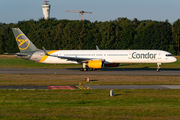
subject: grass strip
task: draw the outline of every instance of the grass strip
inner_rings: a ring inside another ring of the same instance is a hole
[[[179,105],[180,100],[180,96],[179,94],[180,90],[146,90],[148,89],[141,90],[137,90],[131,89],[133,90],[114,90],[115,97],[109,97],[109,90],[0,90],[0,119],[15,119],[13,118],[20,119],[101,119],[103,116],[103,119],[180,119],[180,103]]]
[[[29,86],[34,85],[38,86],[47,85],[75,85],[80,83],[84,85],[180,85],[180,76],[148,76],[128,75],[59,75],[55,74],[51,75],[31,74],[0,74],[0,86]],[[88,82],[85,81],[85,78],[88,77],[90,81]]]

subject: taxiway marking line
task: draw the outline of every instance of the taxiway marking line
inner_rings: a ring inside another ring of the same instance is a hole
[[[76,85],[77,88],[82,89],[86,89],[86,88],[80,85]]]
[[[48,86],[49,89],[77,89],[72,86]]]

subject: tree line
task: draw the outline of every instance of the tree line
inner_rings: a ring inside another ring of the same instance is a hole
[[[21,29],[31,41],[35,44],[37,48],[41,49],[43,45],[48,50],[59,49],[66,50],[95,49],[97,44],[100,49],[155,49],[168,51],[174,55],[180,54],[180,45],[179,47],[180,39],[180,21],[179,19],[172,24],[169,23],[168,20],[162,22],[162,21],[143,20],[141,21],[136,19],[132,20],[125,18],[119,18],[115,20],[111,21],[102,22],[94,21],[96,22],[91,22],[87,20],[81,21],[59,20],[52,18],[47,21],[42,18],[37,21],[32,20],[24,21],[20,21],[17,23],[11,23],[7,24],[3,23],[0,23],[0,55],[6,52],[10,53],[19,52],[13,33],[11,28],[17,27]]]

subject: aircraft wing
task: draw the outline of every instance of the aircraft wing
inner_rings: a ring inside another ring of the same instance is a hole
[[[44,47],[42,47],[46,56],[47,55],[47,56],[51,56],[51,57],[57,57],[62,59],[67,59],[72,61],[77,61],[77,62],[87,62],[91,60],[96,60],[94,58],[81,58],[81,57],[77,57],[77,56],[76,57],[68,57],[68,56],[57,56],[57,55],[50,55],[50,54],[48,54],[48,53]],[[101,60],[104,61],[104,59],[98,59],[98,60]],[[96,59],[97,60],[97,59]]]

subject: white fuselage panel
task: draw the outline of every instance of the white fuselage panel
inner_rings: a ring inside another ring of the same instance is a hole
[[[176,58],[172,56],[167,56],[171,53],[165,51],[159,50],[58,50],[55,52],[51,53],[51,55],[62,56],[71,57],[84,58],[97,59],[103,59],[106,61],[104,62],[115,63],[168,63],[175,62],[176,60]],[[42,60],[40,61],[43,63],[51,63],[62,64],[66,64],[77,63],[76,61],[72,61],[55,57],[48,56]]]

